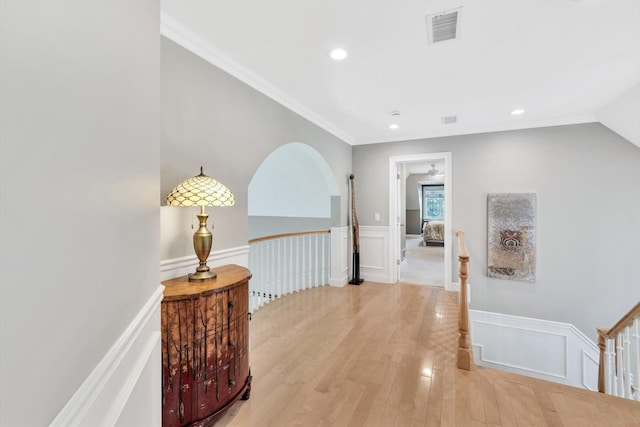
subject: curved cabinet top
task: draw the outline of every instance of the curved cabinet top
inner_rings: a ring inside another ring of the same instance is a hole
[[[219,292],[229,287],[243,282],[249,280],[252,276],[251,272],[246,268],[232,264],[211,269],[217,273],[217,279],[204,282],[188,282],[188,276],[184,276],[161,282],[165,286],[164,295],[164,301],[176,299],[183,299],[191,297],[197,297],[204,294]]]

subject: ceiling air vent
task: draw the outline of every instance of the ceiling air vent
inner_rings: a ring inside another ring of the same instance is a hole
[[[457,116],[455,115],[451,116],[443,116],[441,119],[441,123],[444,124],[453,124],[457,123]]]
[[[452,40],[459,38],[460,26],[460,22],[462,7],[455,9],[426,16],[428,38],[429,44],[432,44]]]

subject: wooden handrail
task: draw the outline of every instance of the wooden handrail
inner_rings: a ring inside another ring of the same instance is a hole
[[[606,339],[616,339],[619,333],[625,328],[631,326],[633,320],[640,317],[640,302],[639,302],[630,310],[612,327],[608,329],[601,327],[597,329],[598,336],[599,358],[598,381],[598,391],[605,394],[605,363]]]
[[[640,301],[630,310],[612,327],[610,329],[598,328],[598,334],[606,338],[612,338],[616,337],[619,332],[624,328],[630,325],[633,320],[640,317]]]
[[[258,242],[275,239],[305,235],[320,234],[330,234],[330,230],[312,230],[314,231],[295,232],[278,234],[276,235],[265,236],[258,238],[248,240],[248,244],[258,243]]]
[[[469,371],[471,369],[472,357],[470,346],[468,311],[467,292],[467,285],[469,256],[467,252],[463,231],[459,230],[455,233],[458,239],[459,253],[458,257],[460,264],[459,273],[460,281],[459,304],[459,315],[458,320],[459,334],[458,343],[457,368]]]

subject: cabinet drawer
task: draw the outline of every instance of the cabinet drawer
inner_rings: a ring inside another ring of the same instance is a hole
[[[216,373],[211,377],[205,380],[197,382],[195,394],[196,404],[193,408],[195,419],[201,419],[216,411],[222,407],[230,398],[235,396],[242,388],[248,376],[248,352],[244,352],[229,363],[220,367]]]
[[[209,373],[226,365],[229,361],[248,349],[248,318],[240,318],[218,329],[216,334],[212,336],[208,336],[206,341],[209,354],[206,363],[206,368]]]

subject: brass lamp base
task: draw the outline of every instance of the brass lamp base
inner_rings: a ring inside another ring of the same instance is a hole
[[[201,211],[197,216],[199,220],[199,227],[194,234],[193,239],[194,249],[199,260],[199,265],[196,269],[196,272],[188,275],[188,280],[191,282],[202,282],[216,279],[217,275],[216,273],[210,270],[206,263],[208,257],[212,246],[212,233],[206,228],[206,223],[208,216],[205,212],[204,206],[201,206]]]
[[[188,277],[188,281],[193,282],[202,282],[210,280],[216,279],[217,275],[215,272],[211,271],[206,271],[201,272],[198,272],[189,274]]]

